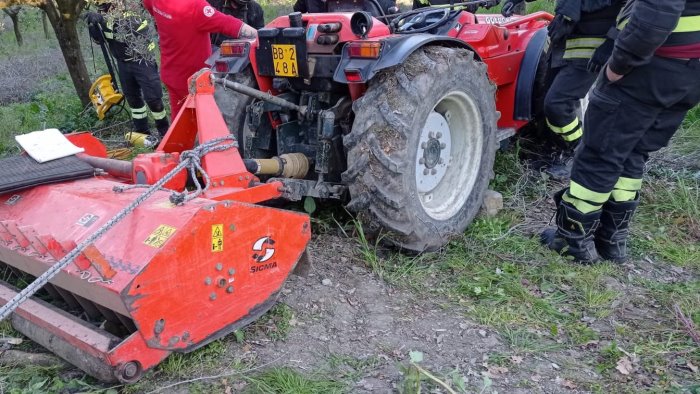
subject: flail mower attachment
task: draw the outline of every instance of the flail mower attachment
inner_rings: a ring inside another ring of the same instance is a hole
[[[20,304],[9,317],[15,329],[101,381],[133,382],[173,352],[189,352],[252,322],[272,306],[281,287],[298,262],[305,257],[305,249],[311,235],[308,216],[256,204],[282,196],[279,182],[261,183],[246,168],[236,148],[204,154],[196,177],[209,178],[209,186],[201,195],[181,204],[172,203],[173,192],[159,189],[86,248],[33,297]],[[153,184],[180,163],[181,153],[203,145],[224,146],[216,142],[231,135],[213,100],[214,89],[209,72],[204,71],[192,77],[189,97],[155,153],[143,154],[128,163],[105,158],[105,148],[88,133],[72,135],[70,139],[87,150],[83,159],[100,169],[95,177],[36,186],[0,196],[0,272],[14,284],[0,281],[0,308],[18,294],[17,285],[31,282],[91,236],[125,207],[135,202],[145,189],[127,187],[131,184]],[[182,191],[188,181],[186,170],[180,171],[164,186]]]

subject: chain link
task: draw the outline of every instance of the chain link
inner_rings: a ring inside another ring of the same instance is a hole
[[[83,241],[29,285],[21,291],[6,304],[0,308],[0,321],[4,320],[24,302],[36,293],[64,268],[83,252],[86,248],[100,238],[158,190],[162,190],[164,185],[183,169],[188,169],[195,184],[196,190],[192,192],[185,191],[181,193],[173,191],[170,197],[171,202],[180,205],[197,197],[208,190],[211,179],[201,165],[201,158],[210,152],[218,152],[239,146],[234,138],[230,136],[211,140],[198,146],[191,150],[182,152],[178,165],[169,172],[161,179],[152,185],[116,186],[112,189],[116,192],[121,192],[138,187],[146,188],[146,190],[127,206],[120,211],[112,218],[89,237]],[[204,179],[204,188],[198,181],[196,175],[198,170]],[[220,145],[224,141],[233,141],[228,144]]]

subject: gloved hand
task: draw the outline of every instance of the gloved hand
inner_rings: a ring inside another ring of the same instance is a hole
[[[505,17],[509,17],[513,15],[514,14],[514,10],[516,6],[524,2],[526,0],[506,0],[506,1],[503,5],[501,12],[501,14]]]
[[[606,39],[594,52],[592,56],[587,65],[588,72],[598,74],[608,61],[613,51],[615,43],[614,40]]]
[[[89,12],[88,14],[87,12],[85,19],[89,26],[90,25],[96,25],[100,23],[104,20],[102,15],[96,12]]]
[[[548,26],[548,32],[552,43],[556,43],[560,42],[564,39],[571,34],[575,26],[574,22],[566,16],[558,13]]]

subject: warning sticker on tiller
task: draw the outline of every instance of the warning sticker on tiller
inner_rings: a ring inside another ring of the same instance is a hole
[[[223,251],[223,224],[212,224],[211,247],[211,252],[219,252]]]
[[[161,225],[153,231],[143,243],[152,247],[158,248],[162,247],[169,238],[178,230],[174,227],[166,225]]]

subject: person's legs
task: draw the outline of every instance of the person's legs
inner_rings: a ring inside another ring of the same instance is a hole
[[[168,92],[170,102],[171,110],[171,122],[175,120],[188,94],[187,87],[173,86],[166,83],[166,88]]]
[[[547,170],[553,177],[561,179],[569,176],[571,160],[574,149],[577,145],[583,132],[581,119],[579,117],[581,110],[580,102],[587,94],[595,80],[596,75],[589,72],[583,67],[570,61],[566,66],[552,71],[555,75],[545,97],[544,110],[547,126],[555,136],[563,141],[561,150],[557,154]]]
[[[147,107],[142,97],[140,87],[137,78],[137,74],[134,69],[132,63],[118,61],[119,76],[121,83],[122,92],[130,108],[131,115],[133,126],[133,131],[143,133],[148,133]]]
[[[674,108],[661,112],[657,118],[655,123],[638,143],[625,161],[623,171],[614,186],[610,198],[603,206],[600,221],[600,226],[595,235],[595,242],[597,250],[603,259],[621,263],[627,261],[627,242],[631,220],[639,204],[644,168],[650,154],[667,145],[673,135],[680,126],[687,112],[684,108],[678,109]]]
[[[169,127],[169,122],[167,118],[167,114],[162,100],[163,96],[162,88],[157,65],[155,64],[142,63],[140,67],[141,71],[137,78],[143,92],[144,99],[154,118],[155,124],[160,136],[164,136]]]
[[[632,150],[645,133],[654,123],[657,115],[660,111],[639,103],[636,99],[626,96],[618,87],[598,86],[593,90],[585,120],[582,142],[577,151],[572,168],[570,186],[559,192],[555,198],[557,209],[556,229],[547,229],[542,234],[542,242],[552,249],[573,256],[576,261],[587,263],[595,262],[599,260],[594,241],[596,231],[600,223],[601,209],[610,196],[614,186],[623,170],[623,165]]]
[[[590,262],[598,258],[596,248],[591,246],[600,220],[606,220],[609,226],[620,226],[623,221],[627,227],[634,207],[624,207],[625,213],[619,218],[601,218],[606,202],[612,198],[612,203],[629,203],[637,199],[644,164],[650,153],[666,145],[679,126],[686,112],[700,102],[700,63],[696,61],[686,62],[655,57],[649,64],[636,69],[616,83],[601,80],[593,91],[584,124],[583,144],[577,152],[572,170],[570,186],[559,193],[556,230],[548,229],[543,232],[542,240],[549,248],[562,252],[567,248],[569,254],[579,261]],[[614,243],[607,252],[606,258],[625,257],[626,250],[612,250],[621,247],[626,238],[626,231],[615,238],[606,234],[607,240]]]

